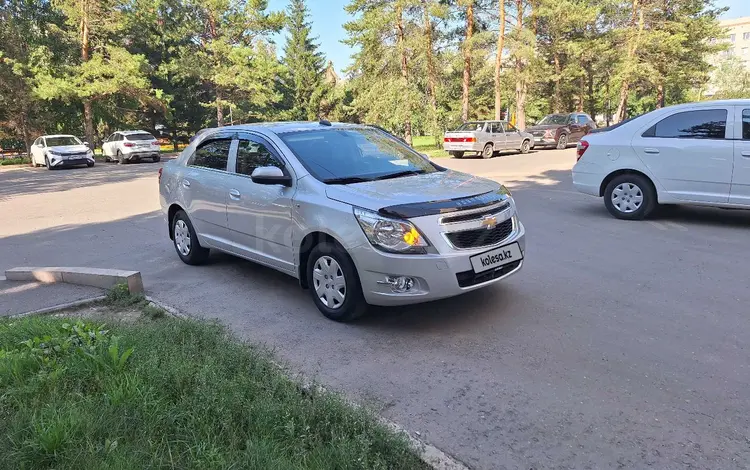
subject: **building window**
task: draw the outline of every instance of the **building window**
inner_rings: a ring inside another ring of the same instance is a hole
[[[735,42],[736,38],[736,34],[730,34],[730,40],[731,42]]]
[[[744,32],[743,35],[743,40],[750,40],[750,32]]]

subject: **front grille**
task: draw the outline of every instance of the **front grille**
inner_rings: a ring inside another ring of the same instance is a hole
[[[515,270],[523,260],[518,260],[502,266],[498,268],[480,273],[476,273],[472,270],[458,273],[456,275],[457,280],[460,287],[468,287],[486,282],[503,276]]]
[[[498,207],[496,207],[483,211],[466,214],[451,216],[444,217],[441,221],[442,224],[447,224],[470,221],[482,219],[484,216],[497,214],[507,209],[509,206],[508,202],[505,202]]]
[[[456,248],[464,249],[481,247],[494,245],[499,243],[506,239],[513,232],[513,223],[512,218],[498,224],[493,228],[489,229],[483,228],[464,231],[445,233],[446,236],[451,244]]]

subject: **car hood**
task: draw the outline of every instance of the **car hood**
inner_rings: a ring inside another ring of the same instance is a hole
[[[538,125],[527,127],[525,130],[528,132],[543,130],[558,129],[564,127],[565,127],[565,125],[557,124],[548,124],[546,125]]]
[[[48,150],[55,153],[81,153],[86,152],[90,150],[87,146],[80,144],[75,145],[71,145],[59,146],[48,147]]]
[[[413,217],[435,213],[443,213],[491,204],[506,197],[496,191],[502,186],[497,182],[454,171],[446,170],[427,174],[344,185],[328,185],[325,192],[330,199],[386,214],[402,217]]]

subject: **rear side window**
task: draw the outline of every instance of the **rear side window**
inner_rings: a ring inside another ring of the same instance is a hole
[[[136,141],[153,140],[154,138],[151,134],[145,133],[140,133],[136,134],[131,134],[126,136],[127,140],[132,141]]]
[[[709,110],[711,109],[682,112],[677,113],[666,118],[654,125],[643,134],[643,137],[674,138],[707,139],[724,139],[726,129],[727,111],[722,109]]]
[[[744,109],[742,115],[742,140],[750,140],[750,109]]]
[[[226,171],[231,143],[231,139],[215,139],[203,143],[188,160],[187,165],[190,166]]]
[[[258,142],[245,139],[241,139],[238,146],[236,166],[236,173],[250,176],[256,168],[272,166],[283,170],[284,166],[268,149],[263,143]]]

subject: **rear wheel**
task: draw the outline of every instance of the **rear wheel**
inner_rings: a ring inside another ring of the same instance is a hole
[[[153,158],[153,162],[155,163],[160,161],[160,155],[155,155]]]
[[[612,215],[617,218],[627,220],[642,220],[652,213],[657,206],[656,194],[650,181],[640,175],[631,173],[617,176],[610,181],[604,192],[604,198],[605,206]]]
[[[528,140],[524,140],[520,148],[520,153],[525,154],[529,152],[530,148],[530,141]]]
[[[190,220],[185,212],[181,210],[175,214],[172,223],[174,245],[178,255],[183,262],[190,265],[199,265],[204,263],[207,259],[209,254],[209,250],[200,246],[197,236]]]
[[[119,149],[116,153],[116,158],[119,164],[124,164],[128,163],[127,161],[123,156],[120,150]]]
[[[494,148],[492,143],[489,143],[484,146],[481,156],[485,159],[488,159],[492,157],[494,152]]]
[[[462,151],[453,151],[449,152],[452,156],[458,159],[462,158],[464,156],[464,152]]]
[[[559,138],[558,139],[556,147],[558,149],[566,149],[567,147],[568,142],[568,138],[567,134],[561,134]]]
[[[323,242],[314,247],[309,256],[307,267],[307,278],[310,292],[316,306],[323,315],[332,320],[342,322],[354,320],[364,314],[367,309],[358,275],[353,262],[344,249],[338,244]]]

